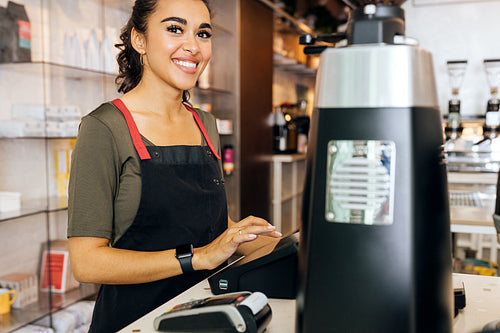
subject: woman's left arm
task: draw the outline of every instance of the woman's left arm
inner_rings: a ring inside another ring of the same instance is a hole
[[[239,245],[235,255],[248,255],[256,251],[263,251],[269,253],[273,250],[280,240],[283,235],[278,231],[275,230],[270,232],[268,236],[264,235],[258,235],[256,239],[249,242],[243,243]],[[231,220],[231,219],[228,215],[228,228],[235,227],[239,224]]]

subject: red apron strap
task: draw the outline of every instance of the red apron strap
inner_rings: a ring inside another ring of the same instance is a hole
[[[152,159],[143,141],[133,118],[130,112],[123,102],[119,99],[112,100],[112,102],[123,114],[127,123],[130,133],[134,146],[141,160]]]
[[[123,102],[119,99],[112,100],[112,102],[123,114],[127,123],[132,139],[135,148],[141,160],[151,159],[150,155],[143,141],[131,114]],[[186,105],[184,106],[191,112],[209,147],[216,158],[220,160],[221,158],[218,154],[214,147],[202,122],[197,113],[192,109]]]
[[[213,145],[207,132],[201,120],[196,112],[188,106],[184,105],[192,114],[195,120],[205,139],[209,147],[214,155],[217,159],[221,160],[221,158]]]

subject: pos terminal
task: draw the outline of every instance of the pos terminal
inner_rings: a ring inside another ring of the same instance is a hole
[[[208,279],[212,293],[217,294],[222,294],[239,291],[244,291],[261,292],[271,298],[279,298],[292,299],[296,298],[297,286],[298,252],[299,233],[297,232],[281,239],[274,249],[269,253],[262,253],[257,251],[248,256],[246,256],[211,276]]]

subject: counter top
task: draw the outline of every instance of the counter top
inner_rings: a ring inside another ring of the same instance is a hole
[[[500,319],[500,313],[498,310],[500,307],[500,278],[474,275],[458,274],[453,274],[453,282],[455,286],[459,286],[464,285],[466,292],[466,307],[454,318],[453,325],[453,333],[473,333],[480,332],[487,323]],[[209,287],[208,281],[204,280],[198,284],[121,330],[119,333],[152,333],[156,332],[153,327],[154,318],[162,314],[174,306],[178,304],[197,299],[213,296]],[[270,299],[269,303],[273,312],[273,317],[267,329],[266,333],[291,333],[295,332],[295,300]]]
[[[157,332],[153,327],[153,322],[155,318],[178,304],[198,299],[214,296],[211,292],[209,285],[208,280],[204,280],[146,315],[118,332],[120,333],[150,333]],[[266,333],[289,333],[295,331],[295,300],[275,299],[269,299],[269,304],[272,310],[272,319],[267,328]]]
[[[270,162],[274,162],[289,163],[300,160],[305,160],[307,156],[306,154],[300,153],[295,153],[293,154],[279,154],[265,155],[261,156],[262,161]]]

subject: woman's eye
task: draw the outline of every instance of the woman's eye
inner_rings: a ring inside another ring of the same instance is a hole
[[[174,33],[179,34],[183,32],[183,29],[181,27],[174,25],[167,27],[167,31]]]
[[[201,38],[207,39],[212,37],[212,33],[208,31],[201,31],[197,33],[197,36]]]

